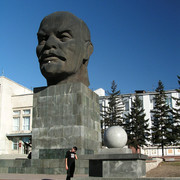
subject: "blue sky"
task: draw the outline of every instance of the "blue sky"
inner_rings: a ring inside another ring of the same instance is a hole
[[[35,87],[46,86],[46,81],[40,72],[35,50],[37,43],[37,38],[36,34],[40,23],[44,16],[56,11],[69,11],[85,21],[89,28],[91,33],[91,39],[94,46],[94,51],[90,59],[88,68],[90,81],[89,88],[94,90],[100,88],[110,90],[111,83],[114,79],[121,93],[132,93],[137,90],[155,91],[159,80],[163,82],[166,91],[180,87],[177,82],[177,75],[180,75],[180,0],[50,0],[33,0],[29,1],[23,0],[2,0],[0,3],[0,37],[1,41],[0,46],[0,73],[9,78],[22,85],[31,89]]]

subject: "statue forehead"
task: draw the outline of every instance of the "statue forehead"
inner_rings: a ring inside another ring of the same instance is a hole
[[[51,28],[49,29],[53,28],[51,27],[59,29],[63,28],[62,29],[66,28],[73,29],[80,27],[82,28],[81,23],[82,25],[82,20],[72,14],[68,12],[56,12],[54,13],[53,13],[45,17],[42,21],[40,26],[40,30],[42,28],[48,28],[46,29]]]

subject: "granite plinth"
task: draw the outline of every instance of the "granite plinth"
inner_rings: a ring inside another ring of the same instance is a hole
[[[179,180],[179,177],[148,177],[138,178],[134,177],[130,178],[116,177],[112,178],[114,177],[107,178],[109,177],[76,177],[72,179],[75,180]]]
[[[98,154],[126,154],[124,153],[128,154],[126,153],[132,153],[132,150],[128,148],[106,148],[102,149],[99,149]]]
[[[89,161],[89,177],[99,177],[108,178],[123,177],[127,178],[138,177],[136,178],[144,177],[146,174],[146,166],[145,162],[148,156],[140,154],[135,154],[129,153],[131,154],[100,154],[88,155],[83,159],[88,159]]]
[[[32,159],[51,159],[64,158],[66,150],[72,148],[72,146],[78,146],[78,154],[82,155],[85,154],[92,154],[95,152],[97,152],[100,147],[101,143],[101,135],[99,111],[99,105],[98,98],[97,94],[92,91],[82,83],[70,83],[64,84],[51,86],[47,87],[37,88],[34,89],[33,106],[32,143]]]
[[[14,160],[6,159],[0,159],[0,174],[3,173],[10,173],[29,174],[65,174],[67,173],[65,167],[65,160],[63,159],[30,159],[32,160],[26,159],[18,159]],[[76,161],[76,165],[75,174],[88,174],[88,161],[86,160],[80,160],[80,159]]]

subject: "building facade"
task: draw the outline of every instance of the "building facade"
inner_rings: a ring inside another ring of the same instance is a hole
[[[137,94],[141,100],[143,104],[144,112],[146,114],[145,119],[148,119],[149,128],[151,128],[152,124],[152,120],[153,114],[150,112],[153,110],[155,103],[154,104],[154,99],[156,92],[146,92],[142,90],[143,91],[135,91],[135,93],[129,94],[122,94],[122,96],[121,96],[124,106],[124,111],[122,116],[125,114],[129,113],[131,111],[132,103],[132,102]],[[160,147],[154,146],[149,142],[149,146],[142,148],[141,149],[141,153],[145,154],[152,157],[158,157],[162,156],[162,151]],[[170,91],[165,91],[167,97],[166,101],[170,108],[177,108],[176,105],[176,101],[171,97],[180,98],[180,94],[175,91],[176,90],[172,90]],[[164,148],[164,155],[167,156],[180,156],[180,147],[174,146],[169,146]],[[100,108],[102,111],[104,106],[108,107],[108,98],[109,97],[105,96],[105,92],[104,90],[104,94],[102,89],[99,89],[95,91],[100,97],[99,104],[100,102]]]
[[[32,136],[32,124],[33,96],[33,92],[25,87],[1,75],[0,80],[0,155],[9,154],[27,154],[29,150],[27,144],[29,143]],[[137,94],[143,102],[143,107],[145,111],[146,117],[144,118],[149,119],[149,127],[151,127],[151,123],[152,115],[151,111],[154,106],[154,100],[155,92],[136,91],[135,93],[129,94],[123,94],[122,97],[123,98],[124,114],[130,112],[132,104],[132,102]],[[141,153],[145,154],[149,156],[154,157],[162,156],[162,151],[160,147],[153,146],[149,142],[149,146],[141,149]],[[105,94],[105,91],[101,88],[93,91],[99,95],[100,110],[102,110],[103,106],[108,106],[108,98]],[[180,98],[180,94],[173,90],[171,91],[166,91],[167,99],[167,103],[171,108],[176,106],[176,102],[172,97]],[[164,148],[164,156],[180,156],[180,148],[175,146],[169,146]]]
[[[27,154],[29,149],[26,143],[29,143],[31,137],[32,125],[32,116],[33,96],[33,92],[25,87],[24,87],[17,83],[1,75],[0,80],[0,155],[3,154]]]

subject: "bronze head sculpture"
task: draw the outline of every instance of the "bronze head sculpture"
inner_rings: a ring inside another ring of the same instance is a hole
[[[87,67],[89,58],[93,51],[93,46],[91,42],[90,34],[89,30],[87,26],[83,21],[72,14],[68,12],[56,12],[47,16],[43,19],[41,23],[37,34],[38,38],[38,44],[36,50],[37,56],[39,60],[40,68],[42,75],[46,78],[48,86],[53,85],[70,82],[81,82],[88,86],[89,86],[89,81]]]

